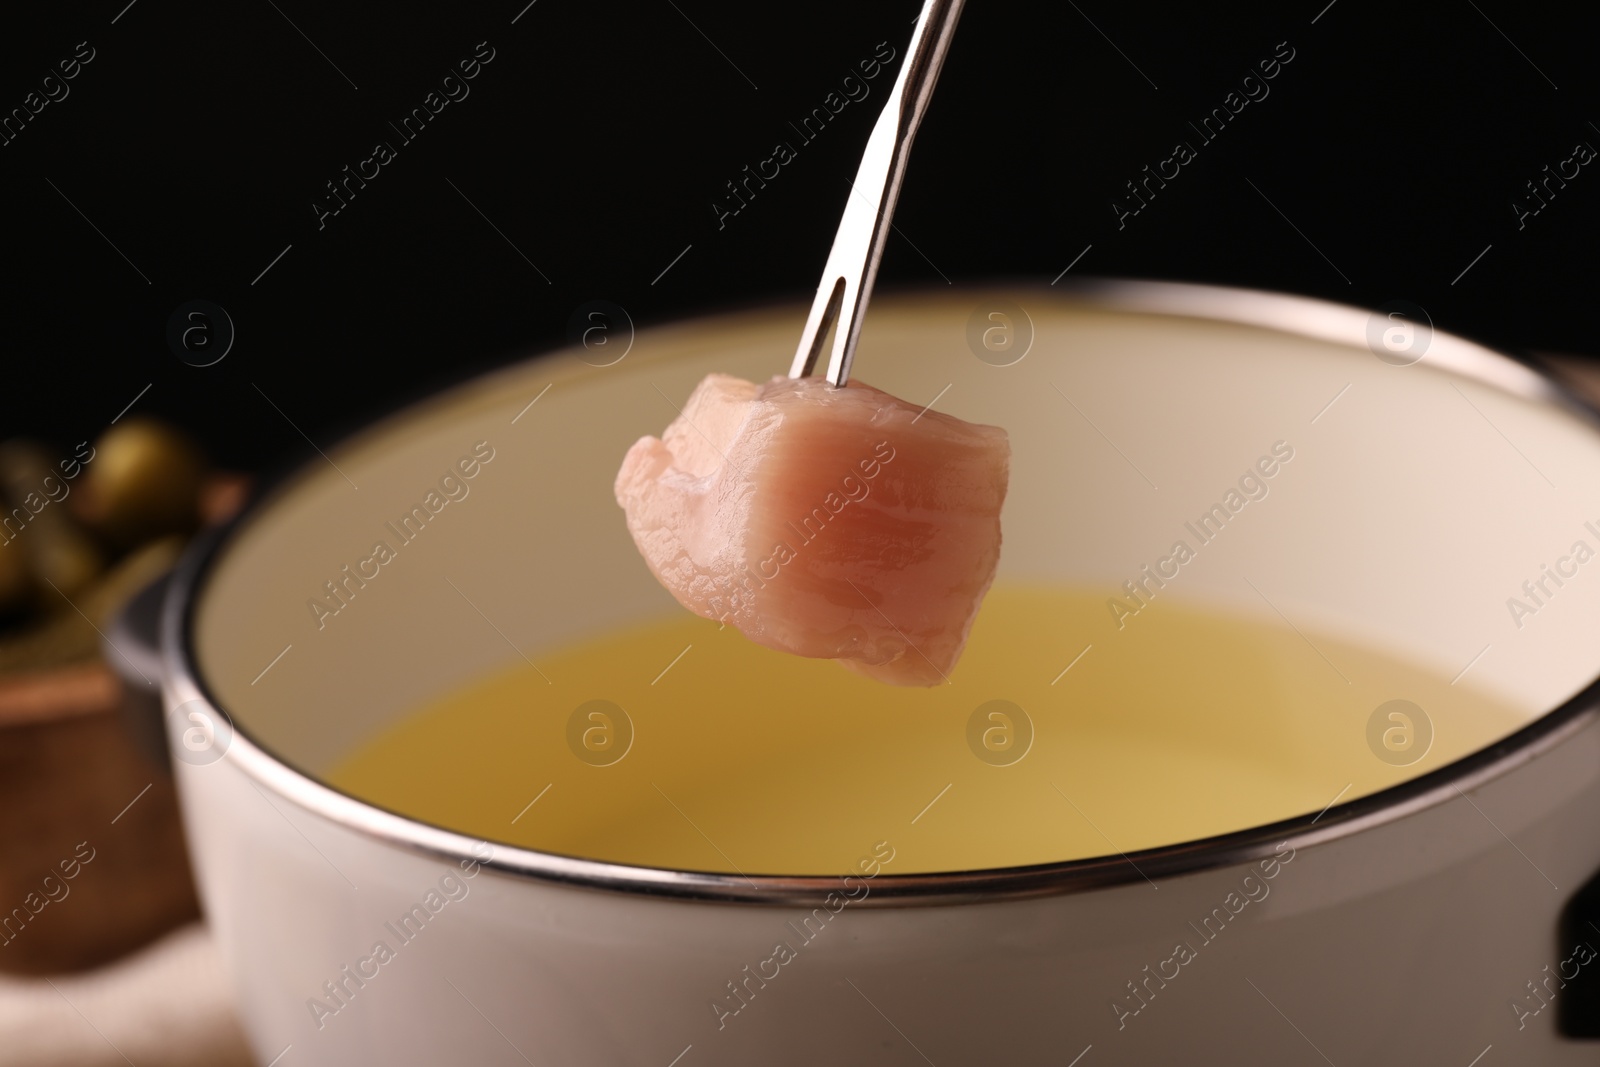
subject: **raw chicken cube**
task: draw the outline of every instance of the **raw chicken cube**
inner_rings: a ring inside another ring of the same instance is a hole
[[[761,385],[714,373],[703,380],[661,438],[644,437],[628,450],[614,487],[636,545],[658,580],[690,611],[731,624],[760,644],[805,657],[830,658],[884,683],[927,686],[947,682],[997,568],[1001,538],[999,514],[1006,494],[1010,451],[1006,431],[922,409],[854,380],[840,389],[819,378],[775,378]]]

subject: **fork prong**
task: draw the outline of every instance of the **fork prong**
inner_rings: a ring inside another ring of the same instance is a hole
[[[963,0],[925,0],[905,61],[871,133],[790,369],[790,378],[804,377],[813,373],[830,326],[834,332],[826,376],[835,387],[846,384],[904,172],[911,142],[931,95]]]
[[[818,297],[814,301],[793,362],[789,377],[794,378],[806,377],[812,374],[829,330],[837,318],[845,284],[844,277],[836,277],[832,285],[827,301],[822,300],[820,287]],[[823,285],[828,286],[826,274]]]

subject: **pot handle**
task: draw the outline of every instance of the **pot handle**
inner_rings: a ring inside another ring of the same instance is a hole
[[[1563,910],[1559,924],[1558,947],[1565,958],[1557,965],[1559,992],[1549,990],[1557,1002],[1557,1029],[1565,1038],[1600,1038],[1600,963],[1595,946],[1600,946],[1600,874],[1597,874],[1574,894]],[[1577,973],[1569,976],[1566,971],[1569,966],[1577,968]]]
[[[112,618],[102,639],[103,658],[123,682],[122,721],[138,748],[161,769],[170,771],[170,759],[163,724],[161,685],[162,667],[159,638],[159,624],[162,607],[173,573],[169,570],[140,590]]]

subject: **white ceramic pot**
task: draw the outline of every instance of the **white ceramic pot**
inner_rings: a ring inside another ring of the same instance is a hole
[[[844,879],[643,869],[485,842],[380,810],[324,785],[318,774],[415,705],[534,651],[671,609],[637,561],[609,487],[622,452],[710,369],[761,379],[787,367],[802,310],[737,314],[639,334],[622,362],[602,368],[560,352],[491,375],[395,416],[317,458],[184,564],[162,617],[169,738],[203,897],[261,1063],[301,1064],[948,1065],[1594,1063],[1596,1045],[1560,1032],[1596,1026],[1600,995],[1578,943],[1600,945],[1593,897],[1574,899],[1600,868],[1600,569],[1572,578],[1529,619],[1512,616],[1505,602],[1600,520],[1600,439],[1590,418],[1535,371],[1458,338],[1432,333],[1419,362],[1383,347],[1389,319],[1317,301],[1189,286],[1113,284],[1073,291],[944,291],[875,302],[857,373],[898,396],[931,398],[949,383],[941,409],[1010,429],[1015,457],[1001,578],[1117,585],[1271,441],[1293,441],[1297,466],[1255,523],[1238,523],[1186,574],[1182,597],[1227,611],[1349,635],[1499,695],[1526,724],[1470,756],[1356,800],[1327,783],[1328,808],[1201,841],[1028,868]],[[496,453],[455,523],[448,512],[323,627],[305,603],[478,440]],[[864,845],[915,832],[906,825],[863,828]],[[1240,579],[1247,573],[1276,591],[1269,606]],[[981,358],[982,330],[1010,322]]]

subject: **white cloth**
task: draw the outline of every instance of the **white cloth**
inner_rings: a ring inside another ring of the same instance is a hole
[[[256,1067],[236,1018],[232,997],[209,933],[197,922],[173,932],[154,943],[99,970],[47,979],[0,976],[0,1067],[174,1067]]]

